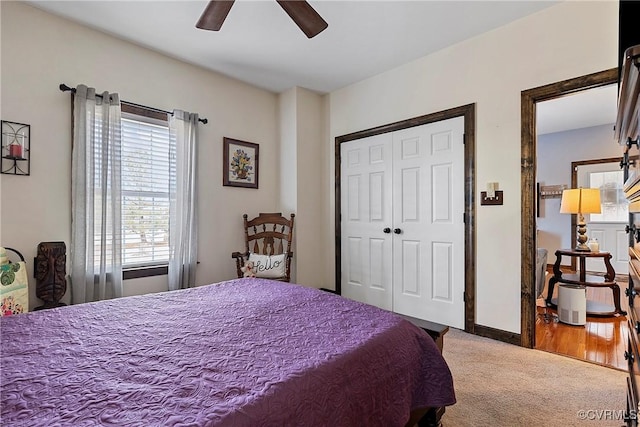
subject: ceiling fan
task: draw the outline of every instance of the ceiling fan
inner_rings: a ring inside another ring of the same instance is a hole
[[[279,4],[308,38],[314,37],[328,27],[327,23],[305,0],[275,0]],[[197,23],[196,27],[200,29],[215,31],[219,31],[233,5],[234,0],[212,0],[208,4]]]

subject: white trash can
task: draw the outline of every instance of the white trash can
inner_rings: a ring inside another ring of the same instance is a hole
[[[586,325],[586,287],[572,284],[560,284],[558,290],[558,301],[557,308],[559,321],[572,325]]]

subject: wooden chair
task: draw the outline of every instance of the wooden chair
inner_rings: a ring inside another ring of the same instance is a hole
[[[274,279],[289,282],[290,280],[290,266],[293,253],[291,249],[295,214],[291,214],[289,219],[282,216],[281,213],[261,213],[255,218],[248,221],[248,215],[244,213],[245,248],[245,252],[233,252],[232,255],[236,262],[237,274],[239,278],[243,278],[243,273],[241,269],[249,258],[250,253],[265,255],[273,255],[286,254],[285,259],[285,275]]]

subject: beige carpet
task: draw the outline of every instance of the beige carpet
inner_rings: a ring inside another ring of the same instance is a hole
[[[550,427],[567,426],[621,426],[626,396],[626,376],[624,372],[553,354],[524,348],[468,334],[459,330],[452,329],[444,336],[444,355],[453,374],[457,403],[447,409],[442,420],[444,427],[483,427],[546,426]]]

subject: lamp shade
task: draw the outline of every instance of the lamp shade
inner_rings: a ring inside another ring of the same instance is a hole
[[[563,191],[560,209],[560,213],[579,214],[594,214],[601,213],[600,189],[594,188],[580,188],[576,189],[568,189]]]

